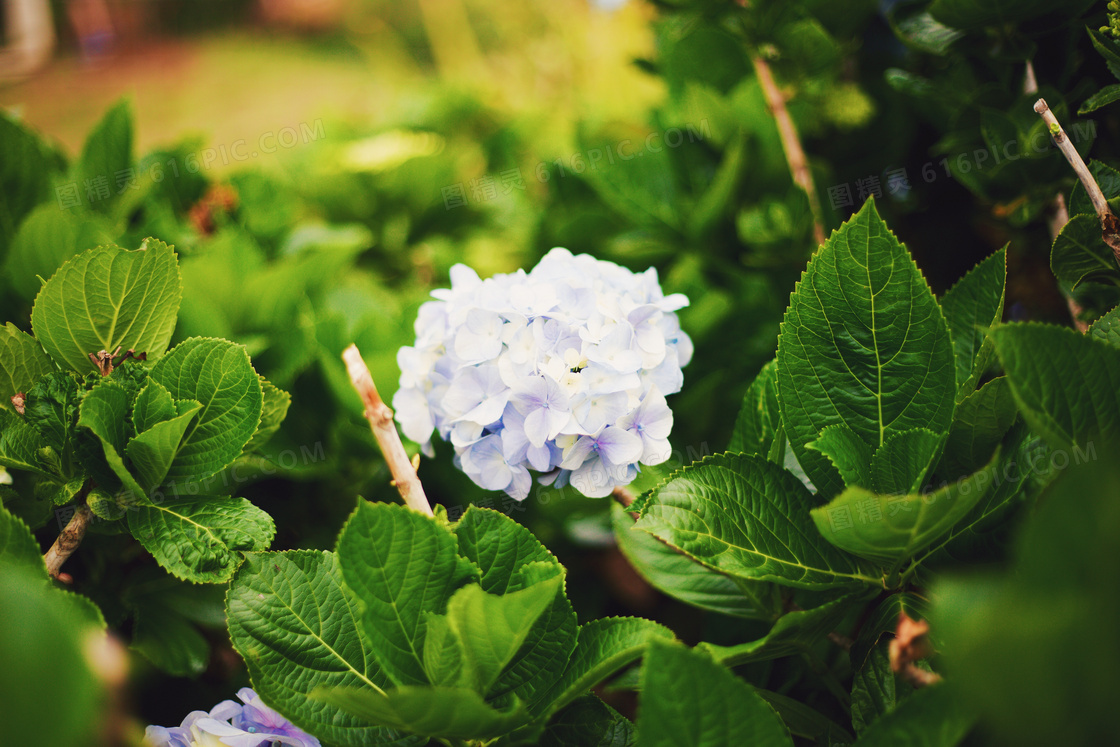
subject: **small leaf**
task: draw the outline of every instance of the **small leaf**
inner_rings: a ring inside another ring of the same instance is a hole
[[[958,405],[938,470],[947,477],[954,477],[968,473],[988,461],[996,447],[1013,424],[1018,414],[1007,377],[999,377],[988,382],[982,387],[964,398]]]
[[[778,446],[775,462],[781,463],[781,449],[784,445],[785,436],[781,424],[777,394],[777,360],[766,363],[745,393],[742,405],[735,423],[728,451],[767,456]]]
[[[862,734],[873,722],[893,709],[896,703],[896,684],[894,672],[891,670],[887,646],[883,644],[875,647],[865,663],[856,673],[853,680],[851,698],[852,724],[857,734]]]
[[[873,455],[870,469],[872,489],[883,494],[918,493],[924,484],[926,476],[940,454],[945,438],[921,427],[912,430],[894,434]]]
[[[428,614],[444,614],[448,600],[456,590],[477,579],[477,568],[457,555],[455,537],[433,520],[402,506],[362,501],[343,529],[338,544],[339,561],[347,586],[353,590],[363,607],[362,624],[374,654],[383,671],[396,683],[428,684],[428,678],[424,671],[422,654]]]
[[[425,745],[425,740],[402,736],[387,729],[369,726],[343,711],[306,696],[317,688],[348,687],[386,688],[390,680],[380,671],[362,634],[357,602],[345,587],[335,553],[301,550],[282,553],[249,553],[230,585],[226,605],[231,641],[247,665],[253,686],[260,697],[303,729],[338,747],[363,747],[374,744],[390,747]]]
[[[141,433],[150,429],[157,424],[175,417],[177,413],[173,398],[168,390],[159,382],[149,378],[147,383],[137,396],[133,403],[132,418],[135,431]]]
[[[0,465],[7,468],[31,471],[51,479],[59,478],[49,468],[48,464],[42,459],[42,452],[46,447],[37,431],[12,412],[0,408]]]
[[[264,377],[260,377],[263,396],[263,405],[260,423],[256,431],[244,448],[246,452],[256,451],[276,433],[285,417],[291,403],[291,395],[275,386]]]
[[[723,454],[709,457],[678,472],[653,491],[636,525],[709,567],[736,577],[776,582],[806,589],[848,588],[881,583],[850,557],[815,541],[807,510],[812,497],[796,477],[766,460],[745,455]]]
[[[83,253],[66,262],[43,287],[36,298],[31,319],[36,337],[56,363],[84,374],[96,369],[88,354],[105,350],[112,353],[118,348],[147,353],[149,359],[158,358],[166,349],[175,325],[181,294],[180,278],[175,254],[171,248],[161,242],[147,238],[138,251],[126,251],[114,246],[103,246]]]
[[[148,503],[148,495],[128,469],[122,455],[128,438],[127,415],[129,404],[129,395],[125,387],[108,378],[104,378],[82,399],[77,426],[87,428],[97,437],[105,460],[112,472],[136,502]],[[105,476],[99,474],[96,466],[87,460],[85,466],[105,488]]]
[[[1084,281],[1106,282],[1112,284],[1120,284],[1120,270],[1112,251],[1103,241],[1100,223],[1096,215],[1073,215],[1054,240],[1051,252],[1051,268],[1058,279],[1076,288]]]
[[[1089,334],[1094,338],[1118,348],[1120,348],[1120,307],[1116,307],[1102,316],[1093,323],[1089,330]]]
[[[0,328],[0,408],[11,410],[12,406],[10,399],[15,394],[28,391],[35,382],[56,368],[40,344],[34,338],[9,323]]]
[[[701,654],[674,643],[655,641],[651,642],[642,669],[642,696],[637,723],[638,747],[726,747],[730,745],[749,745],[753,747],[792,747],[793,743],[784,725],[770,706],[746,683],[721,666]]]
[[[128,512],[128,522],[131,533],[153,555],[160,565],[177,578],[198,583],[221,583],[229,580],[242,560],[242,552],[266,550],[276,531],[270,516],[244,498],[205,497],[196,499],[166,501],[159,505],[142,506]]]
[[[1099,90],[1083,102],[1076,113],[1079,115],[1085,115],[1093,112],[1120,99],[1120,84],[1112,84]]]
[[[991,344],[984,331],[1002,320],[1005,298],[1007,248],[1004,247],[975,266],[942,297],[940,304],[949,326],[954,354],[958,402],[973,390],[988,366],[991,353]]]
[[[824,455],[806,448],[827,426],[843,424],[876,450],[893,434],[921,427],[937,433],[947,432],[951,421],[955,388],[953,350],[948,324],[917,266],[877,213],[871,200],[862,209],[837,230],[812,258],[791,297],[781,328],[778,346],[778,392],[783,425],[795,455],[823,499],[831,497],[844,487],[838,472]]]
[[[825,427],[816,440],[806,444],[806,448],[822,453],[829,459],[840,474],[845,486],[871,486],[871,462],[874,452],[871,446],[844,424],[838,424]]]
[[[256,431],[261,419],[263,396],[260,379],[252,367],[248,354],[242,346],[223,340],[208,338],[191,338],[179,344],[151,369],[150,378],[165,387],[175,400],[192,400],[201,404],[202,410],[193,424],[185,433],[166,475],[166,481],[193,483],[204,481],[235,461]]]
[[[68,372],[53,370],[37,381],[25,394],[24,419],[38,431],[44,444],[51,447],[60,456],[65,466],[69,467],[69,454],[71,435],[76,424],[81,400],[78,380]]]
[[[156,424],[133,438],[127,445],[125,450],[140,485],[147,490],[153,489],[162,483],[178,453],[181,441],[202,407],[201,403],[190,401],[177,416]]]

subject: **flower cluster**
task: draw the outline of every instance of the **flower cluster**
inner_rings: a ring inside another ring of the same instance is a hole
[[[529,468],[544,474],[540,481],[561,486],[569,482],[584,495],[600,497],[635,479],[640,464],[653,465],[669,458],[668,436],[674,419],[664,396],[681,390],[682,368],[692,357],[692,345],[674,312],[689,303],[683,294],[663,295],[654,268],[638,275],[616,264],[554,248],[532,271],[500,275],[483,280],[467,266],[457,265],[451,269],[451,289],[436,290],[418,312],[415,346],[402,348],[397,356],[402,378],[393,402],[402,430],[430,455],[433,430],[456,448],[456,464],[484,489],[501,490],[522,501],[532,486]]]
[[[158,726],[148,726],[145,735],[147,744],[153,747],[278,747],[282,745],[289,747],[320,747],[320,742],[293,725],[282,716],[261,701],[251,688],[243,688],[236,693],[245,705],[226,700],[219,704],[211,712],[195,711],[187,716],[179,727],[166,728]]]

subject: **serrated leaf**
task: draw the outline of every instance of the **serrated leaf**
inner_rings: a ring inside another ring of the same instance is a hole
[[[1115,40],[1096,29],[1086,28],[1092,43],[1096,50],[1105,60],[1109,68],[1115,75],[1120,76],[1117,72],[1120,68],[1120,48]]]
[[[159,505],[141,506],[128,512],[128,525],[133,536],[153,555],[160,565],[177,578],[198,583],[221,583],[229,580],[242,561],[242,553],[267,549],[276,531],[270,516],[244,498],[204,497],[195,499],[165,501]]]
[[[1078,109],[1076,114],[1083,115],[1091,113],[1120,99],[1120,84],[1112,84],[1099,90],[1084,101]]]
[[[486,592],[502,595],[508,591],[523,588],[519,573],[520,569],[534,562],[549,563],[559,568],[559,562],[531,532],[506,515],[494,510],[470,506],[452,529],[457,542],[458,553],[476,565],[481,571],[480,584]]]
[[[53,505],[60,506],[70,502],[77,496],[84,486],[87,479],[85,475],[81,475],[62,483],[51,484],[50,489],[49,499]]]
[[[1102,316],[1093,323],[1088,331],[1090,336],[1114,347],[1120,348],[1120,307],[1116,307]]]
[[[122,455],[129,436],[127,418],[130,401],[128,391],[113,380],[107,378],[101,380],[83,399],[79,411],[78,428],[87,428],[97,437],[105,460],[112,472],[137,503],[148,503],[148,495],[128,469]],[[104,484],[104,478],[99,476],[94,466],[88,462],[84,465]]]
[[[857,485],[866,486],[871,484],[871,463],[874,452],[871,446],[844,424],[837,424],[824,428],[816,440],[806,444],[806,448],[819,452],[828,458],[839,473],[846,486]]]
[[[525,642],[534,624],[552,603],[561,589],[563,580],[561,574],[530,586],[501,595],[488,594],[477,583],[462,587],[451,596],[447,608],[447,619],[456,632],[462,654],[463,672],[470,687],[483,696],[488,695],[499,676]]]
[[[1120,269],[1111,249],[1103,241],[1100,222],[1095,215],[1073,215],[1054,240],[1051,252],[1051,268],[1057,278],[1075,288],[1085,281],[1103,282],[1113,284],[1120,284]]]
[[[775,582],[807,589],[845,588],[879,584],[879,578],[868,574],[854,559],[814,540],[813,530],[807,510],[812,497],[798,479],[773,463],[757,457],[721,453],[680,471],[653,491],[636,525],[709,567],[737,577]]]
[[[79,383],[73,375],[67,372],[53,370],[40,378],[25,394],[24,418],[40,435],[44,444],[52,448],[68,467],[71,434],[76,423],[80,404]]]
[[[927,687],[917,691],[894,709],[866,728],[857,742],[858,747],[953,747],[963,740],[975,720],[973,713],[960,702],[959,695],[948,685],[940,684]]]
[[[940,537],[946,534],[980,502],[996,483],[998,473],[995,467],[1000,456],[997,451],[989,464],[972,475],[928,493],[901,495],[880,495],[860,487],[848,488],[826,506],[813,509],[811,515],[821,535],[832,544],[854,555],[887,565],[900,563],[924,549]]]
[[[679,644],[666,643],[651,641],[642,669],[642,694],[637,723],[637,747],[726,747],[730,745],[750,745],[754,747],[792,747],[793,743],[784,725],[770,706],[748,685],[719,664]]]
[[[747,391],[735,423],[728,451],[768,456],[777,448],[775,461],[780,464],[782,460],[785,437],[782,429],[777,394],[777,360],[765,364]]]
[[[634,747],[636,737],[633,724],[596,697],[589,695],[576,700],[550,720],[549,724],[537,743],[541,747]]]
[[[586,693],[593,687],[640,658],[653,638],[674,639],[672,632],[655,622],[638,618],[607,618],[592,621],[580,627],[576,647],[563,674],[543,700],[549,704],[550,710],[558,710]]]
[[[856,673],[853,679],[851,698],[852,725],[858,735],[862,734],[873,722],[893,709],[897,701],[895,675],[891,668],[886,643],[875,647],[864,664]]]
[[[870,472],[872,490],[884,494],[912,493],[921,491],[929,471],[939,456],[945,437],[923,428],[893,434],[872,456]]]
[[[132,107],[127,99],[122,99],[109,109],[88,135],[73,173],[79,184],[104,185],[104,190],[110,194],[103,199],[91,200],[90,205],[93,209],[108,213],[118,197],[117,179],[132,167]]]
[[[793,293],[781,327],[778,348],[778,394],[784,427],[796,457],[823,499],[835,495],[843,486],[840,476],[826,457],[806,448],[829,425],[844,424],[875,450],[895,433],[922,427],[941,434],[949,430],[955,393],[953,352],[948,325],[926,282],[903,245],[890,232],[870,200],[815,253]]]
[[[307,695],[318,687],[353,687],[386,688],[390,680],[378,669],[372,651],[362,636],[358,604],[345,586],[335,553],[302,550],[282,553],[249,553],[230,585],[226,605],[231,641],[246,663],[257,694],[301,728],[338,747],[363,747],[374,744],[397,747],[423,744],[425,740],[402,736],[381,727],[370,727],[358,719],[323,702],[309,699]]]
[[[169,482],[201,482],[233,463],[256,431],[261,419],[263,396],[259,377],[253,369],[246,349],[229,341],[210,338],[191,338],[179,344],[151,369],[150,379],[163,385],[175,400],[192,400],[200,403],[203,409],[183,437],[165,478]]]
[[[697,648],[728,667],[732,667],[794,655],[805,652],[825,638],[835,628],[860,600],[859,595],[848,595],[808,610],[799,610],[788,613],[779,618],[764,638],[732,646],[724,646],[702,642]]]
[[[291,401],[291,395],[275,386],[264,377],[260,377],[260,382],[262,387],[263,399],[262,413],[260,423],[249,442],[244,446],[244,451],[249,452],[257,450],[274,435],[281,425],[288,411]]]
[[[330,688],[319,687],[310,694],[311,700],[327,703],[368,723],[385,726],[426,736],[459,739],[492,739],[512,730],[527,720],[524,708],[516,702],[510,707],[500,710],[491,706],[479,695],[471,690],[455,688],[424,686],[403,686],[381,694],[369,690],[350,687]]]
[[[103,246],[80,254],[65,263],[43,287],[36,298],[31,319],[35,335],[49,355],[60,365],[83,374],[97,369],[87,355],[104,350],[113,352],[118,348],[148,353],[149,359],[157,359],[166,349],[176,322],[181,295],[180,277],[174,250],[161,242],[146,238],[139,250],[127,251],[114,246]]]
[[[196,401],[191,401],[184,406],[177,416],[156,424],[135,436],[127,445],[125,450],[140,485],[147,490],[153,489],[162,483],[179,451],[184,435],[203,406]]]
[[[1020,411],[1029,425],[1055,448],[1072,448],[1080,450],[1095,438],[1114,439],[1120,437],[1120,350],[1090,336],[1080,334],[1071,329],[1034,323],[1002,325],[990,332]]]
[[[1005,246],[975,266],[942,297],[940,304],[949,326],[954,355],[958,402],[972,391],[988,366],[991,353],[991,345],[984,333],[988,328],[1002,321],[1005,299],[1007,246]]]
[[[1006,377],[999,377],[988,382],[983,386],[963,399],[958,405],[937,472],[950,478],[966,474],[988,461],[996,447],[1013,424],[1018,414],[1009,384]]]
[[[612,507],[612,519],[615,537],[620,550],[639,574],[654,587],[666,594],[695,607],[737,617],[767,619],[775,617],[780,609],[781,602],[778,587],[769,583],[738,580],[713,570],[677,551],[647,532],[636,528],[634,518],[616,502]]]
[[[26,391],[43,376],[55,370],[54,365],[40,344],[34,338],[9,323],[0,328],[0,408],[12,410],[11,396]]]
[[[148,382],[138,394],[133,403],[132,418],[133,425],[136,433],[141,433],[148,430],[158,423],[169,420],[177,415],[174,400],[169,391],[159,382],[149,378]]]
[[[429,614],[426,619],[427,628],[423,646],[423,664],[424,670],[433,685],[454,687],[463,684],[463,646],[456,628],[451,623],[447,616]]]
[[[45,446],[38,432],[15,414],[7,410],[0,409],[0,466],[11,469],[18,469],[31,471],[48,478],[57,479],[57,475],[50,471],[47,464],[41,457]]]
[[[46,572],[41,550],[30,529],[22,520],[11,513],[2,505],[0,505],[0,562],[6,567],[20,567],[45,576]]]
[[[428,614],[444,614],[448,600],[456,590],[477,579],[478,570],[470,562],[458,557],[454,535],[433,520],[402,506],[362,502],[343,528],[337,548],[342,573],[348,587],[354,591],[363,608],[362,623],[373,652],[386,675],[395,683],[428,684],[428,678],[424,671],[422,654]]]

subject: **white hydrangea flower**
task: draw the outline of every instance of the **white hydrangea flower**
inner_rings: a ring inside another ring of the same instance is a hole
[[[399,350],[400,386],[392,402],[404,433],[430,455],[433,431],[456,448],[456,463],[479,486],[523,500],[532,488],[531,470],[542,474],[541,481],[561,486],[569,482],[585,496],[602,497],[635,478],[641,465],[656,465],[671,456],[668,438],[674,419],[664,397],[679,391],[693,350],[690,338],[681,329],[675,312],[689,303],[684,294],[663,295],[654,268],[638,275],[616,264],[556,247],[530,272],[519,271],[482,280],[471,268],[456,264],[451,271],[451,289],[437,289],[420,309],[415,326],[416,345]]]

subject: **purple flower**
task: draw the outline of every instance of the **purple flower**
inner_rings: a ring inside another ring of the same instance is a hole
[[[317,739],[305,733],[263,702],[251,688],[243,688],[237,693],[244,705],[226,699],[209,712],[199,711],[190,712],[179,727],[148,726],[145,735],[145,742],[152,747],[278,747],[282,745],[289,747],[322,747]]]

